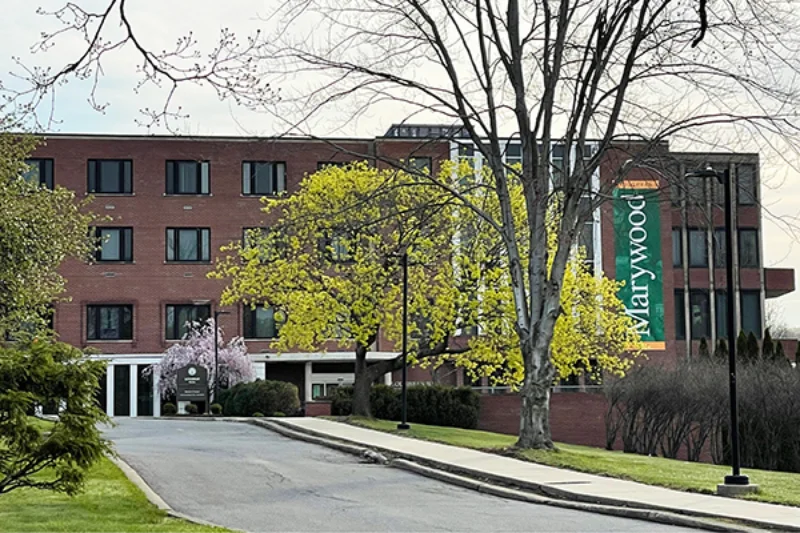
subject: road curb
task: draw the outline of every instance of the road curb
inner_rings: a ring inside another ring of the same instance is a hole
[[[165,511],[168,517],[180,519],[196,524],[201,525],[245,533],[244,530],[223,526],[176,511],[169,506],[147,483],[132,467],[119,456],[110,456],[109,458],[137,488],[144,494],[148,501],[159,509]]]
[[[555,499],[519,490],[494,485],[471,478],[461,476],[433,468],[428,467],[403,459],[396,459],[391,462],[391,466],[416,473],[420,475],[465,488],[508,499],[581,511],[653,522],[676,526],[701,529],[712,531],[748,533],[755,530],[748,528],[736,527],[719,523],[672,513],[631,508],[602,505]]]
[[[689,527],[709,528],[709,524],[705,520],[724,521],[713,523],[718,531],[753,531],[747,528],[767,529],[800,532],[800,527],[788,527],[778,524],[749,519],[732,518],[715,514],[683,510],[678,512],[674,509],[658,506],[650,506],[607,497],[592,497],[545,485],[487,473],[465,467],[461,467],[403,452],[399,452],[379,446],[369,446],[369,448],[385,454],[394,460],[401,459],[448,474],[470,479],[500,489],[520,492],[524,491],[548,500],[550,504],[555,505],[562,503],[589,505],[626,510],[635,510],[643,513],[640,519],[646,519],[647,513],[659,513],[659,516],[673,516],[696,521],[697,525]],[[351,446],[365,450],[364,444],[344,438],[332,437],[322,432],[296,426],[287,421],[271,419],[269,423],[282,429],[316,439],[316,443],[328,446],[330,442],[337,446]],[[273,428],[265,425],[269,429]]]

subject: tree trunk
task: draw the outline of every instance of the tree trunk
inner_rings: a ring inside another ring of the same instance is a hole
[[[372,383],[371,373],[368,372],[366,359],[367,353],[367,348],[359,345],[356,349],[356,354],[354,384],[352,402],[352,414],[356,416],[371,417],[370,400],[370,395]]]
[[[519,438],[516,444],[519,448],[554,449],[549,422],[550,400],[554,370],[550,361],[548,350],[539,346],[527,348],[523,346],[523,351],[532,351],[528,354],[523,353],[523,359],[527,362],[524,382],[521,391],[521,407],[520,430]]]

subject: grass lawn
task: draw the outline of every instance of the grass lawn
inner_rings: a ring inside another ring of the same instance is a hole
[[[87,477],[86,484],[83,492],[74,497],[43,490],[19,489],[0,495],[0,532],[73,532],[77,531],[128,532],[176,532],[221,533],[228,530],[202,526],[181,520],[171,518],[148,502],[146,498],[109,459],[104,459],[95,465]]]
[[[513,453],[518,458],[552,466],[620,478],[687,491],[710,493],[715,493],[717,484],[730,472],[730,467],[645,456],[576,445],[558,444],[557,451],[528,450]],[[473,430],[425,425],[412,423],[409,431],[399,432],[396,428],[397,422],[351,417],[346,422],[372,429],[394,433],[400,433],[411,437],[469,448],[497,451],[512,447],[516,440],[516,436]],[[750,477],[751,482],[759,485],[760,492],[746,498],[766,502],[800,506],[800,474],[796,474],[761,470],[745,469],[743,473]]]

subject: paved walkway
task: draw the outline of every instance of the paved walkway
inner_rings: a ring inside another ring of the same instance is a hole
[[[494,476],[510,478],[526,483],[543,485],[550,489],[562,491],[581,497],[590,497],[607,500],[612,499],[622,504],[628,503],[638,506],[676,512],[689,512],[701,515],[756,521],[769,524],[780,529],[800,529],[800,508],[776,505],[737,499],[679,491],[623,480],[565,470],[463,448],[403,437],[318,418],[288,418],[280,421],[301,430],[305,429],[327,436],[426,460],[443,463],[456,469],[464,468]]]

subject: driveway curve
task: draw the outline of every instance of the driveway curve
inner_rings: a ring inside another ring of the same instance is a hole
[[[557,532],[600,531],[629,532],[689,532],[694,530],[507,500],[456,487],[390,467],[361,462],[359,458],[315,445],[290,439],[264,429],[240,423],[119,418],[116,427],[106,431],[107,437],[113,440],[119,453],[172,508],[182,513],[228,527],[252,531],[374,532],[427,531],[478,532],[500,531]]]

